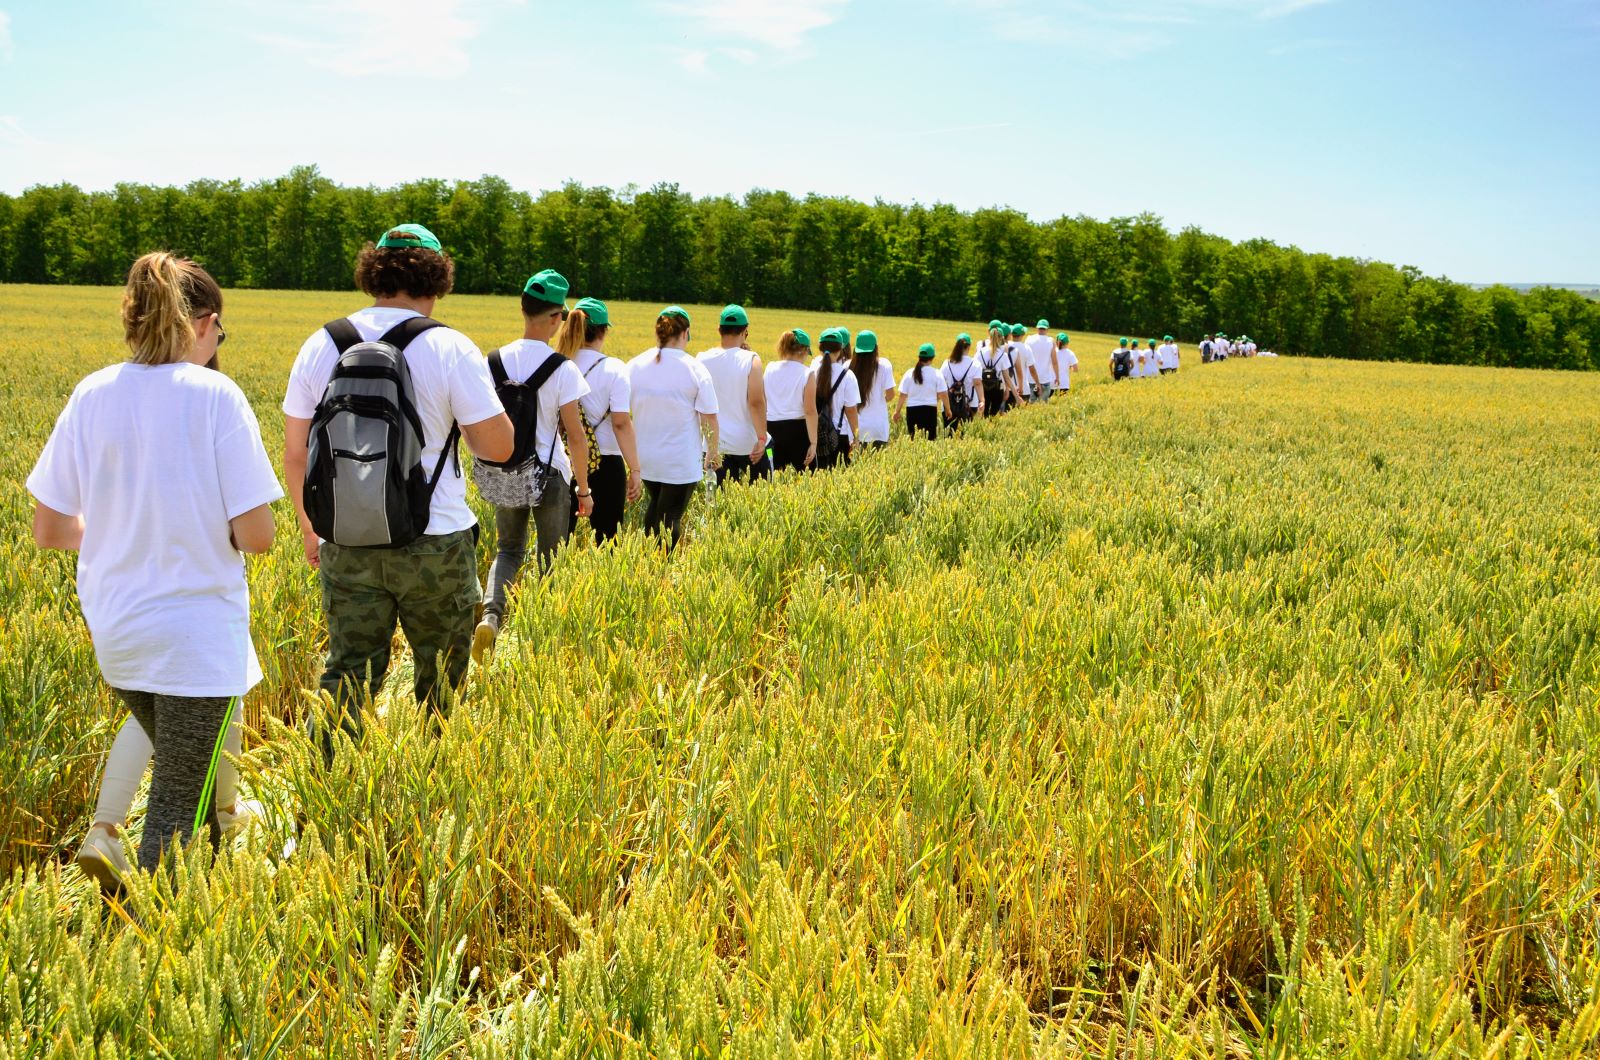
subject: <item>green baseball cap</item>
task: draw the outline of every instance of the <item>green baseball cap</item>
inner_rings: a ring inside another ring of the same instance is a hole
[[[919,359],[931,359],[935,357],[935,347],[930,343],[922,343],[918,349],[918,355]]]
[[[851,345],[851,333],[849,329],[843,326],[836,326],[835,330],[838,338],[842,345],[848,346]]]
[[[840,329],[836,327],[829,327],[820,333],[818,339],[819,344],[830,342],[834,342],[843,345],[844,341],[840,334]]]
[[[565,277],[551,269],[546,269],[531,276],[524,286],[523,293],[537,300],[559,306],[565,307],[565,300],[569,291],[569,284]]]
[[[1001,329],[1006,326],[998,319],[992,319],[988,325],[988,329],[991,330]]]
[[[419,248],[442,252],[441,243],[432,232],[420,224],[406,223],[388,229],[377,242],[376,246],[382,248]]]
[[[1010,334],[1015,337],[1024,335],[1026,333],[1026,329],[1021,323],[1017,323],[1010,326]]]
[[[676,316],[683,320],[686,325],[690,323],[690,317],[687,311],[678,305],[665,306],[657,316]]]
[[[748,327],[749,323],[748,316],[744,308],[736,304],[730,304],[723,309],[719,318],[721,326]]]
[[[1122,337],[1119,341],[1120,346],[1125,347],[1129,345],[1129,341],[1126,337]]]
[[[1050,325],[1046,319],[1040,319],[1037,323],[1036,327],[1040,329],[1048,329]]]
[[[1057,334],[1056,338],[1059,343],[1066,343],[1070,341],[1067,332],[1061,332]]]
[[[965,342],[969,344],[972,342],[971,336],[967,332],[962,332],[956,337],[958,342]]]
[[[877,338],[874,331],[863,330],[856,336],[855,345],[855,351],[865,353],[873,353],[877,351]]]
[[[793,328],[791,333],[796,343],[800,346],[806,348],[811,348],[811,340],[809,335],[805,330],[798,328]]]
[[[609,326],[608,310],[605,303],[592,297],[585,297],[575,304],[574,309],[583,311],[587,317],[590,324],[598,326]]]

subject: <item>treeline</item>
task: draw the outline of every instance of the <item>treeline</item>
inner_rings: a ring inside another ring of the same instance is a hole
[[[1600,358],[1600,305],[1564,289],[1475,288],[1382,263],[1307,252],[1260,239],[1237,243],[1191,228],[1171,234],[1153,214],[1102,221],[1081,216],[1036,222],[1008,208],[962,212],[949,205],[913,206],[756,190],[742,197],[693,198],[673,184],[619,191],[573,184],[533,196],[496,177],[453,183],[429,179],[388,188],[340,187],[311,167],[298,167],[282,178],[250,184],[205,180],[180,188],[124,184],[88,193],[70,184],[32,187],[19,196],[0,195],[0,282],[120,284],[130,261],[153,247],[170,248],[201,260],[225,287],[348,290],[359,245],[398,220],[421,222],[437,233],[457,262],[458,291],[511,293],[536,268],[553,266],[568,276],[575,292],[619,299],[688,301],[968,320],[1048,318],[1069,328],[1198,339],[1205,331],[1247,332],[1266,349],[1334,357],[1588,369]]]

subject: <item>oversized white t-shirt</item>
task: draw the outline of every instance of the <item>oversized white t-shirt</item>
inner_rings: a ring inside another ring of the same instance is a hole
[[[1071,367],[1078,365],[1079,361],[1074,351],[1069,347],[1059,347],[1056,354],[1061,370],[1057,385],[1064,390],[1070,390],[1071,384]]]
[[[942,371],[935,370],[930,363],[922,366],[922,382],[918,383],[915,378],[916,368],[909,369],[904,374],[899,385],[899,393],[905,396],[907,407],[921,407],[939,405],[938,395],[949,391],[949,384]]]
[[[861,397],[861,403],[858,412],[861,440],[865,442],[887,442],[890,438],[890,413],[884,391],[893,391],[895,384],[892,363],[886,358],[879,356],[872,383]]]
[[[35,500],[64,515],[84,517],[84,533],[76,567],[79,600],[102,674],[113,688],[177,696],[218,697],[243,695],[262,679],[249,631],[249,600],[243,558],[231,543],[230,520],[284,496],[262,443],[256,416],[238,386],[222,373],[188,363],[151,366],[124,363],[101,369],[77,384],[26,483]]]
[[[755,448],[758,442],[749,404],[748,384],[752,364],[757,354],[737,346],[728,350],[717,346],[697,354],[696,360],[709,374],[716,390],[718,406],[718,442],[720,452],[725,455],[749,455]]]
[[[1157,351],[1161,359],[1160,364],[1161,368],[1172,369],[1179,367],[1179,349],[1177,345],[1170,343],[1165,343]]]
[[[811,372],[803,361],[781,359],[765,366],[764,379],[767,401],[767,417],[769,422],[803,419],[805,415],[804,402],[804,390]]]
[[[948,391],[956,391],[958,387],[965,387],[970,408],[976,408],[981,398],[981,367],[973,356],[966,356],[960,363],[947,359],[941,369]]]
[[[559,408],[570,402],[579,401],[592,390],[577,367],[542,340],[520,339],[500,348],[499,352],[508,377],[512,382],[521,383],[530,378],[549,357],[561,358],[562,362],[539,389],[536,400],[536,416],[535,455],[541,460],[547,460],[568,483],[572,480],[572,468],[566,445],[558,438]]]
[[[833,384],[831,395],[831,420],[845,438],[853,438],[853,432],[844,410],[848,408],[860,408],[861,398],[858,382],[848,365],[830,361]],[[823,369],[823,365],[819,362],[815,369],[819,374]]]
[[[1026,345],[1030,351],[1041,382],[1045,384],[1056,384],[1056,377],[1052,355],[1055,345],[1054,339],[1046,335],[1036,334],[1026,340]]]
[[[597,448],[602,455],[622,456],[610,416],[614,413],[630,413],[631,389],[626,363],[588,347],[577,352],[573,361],[588,387],[588,393],[579,399],[585,418],[592,427]]]
[[[451,328],[435,328],[416,338],[404,352],[423,429],[421,464],[426,474],[432,476],[452,424],[474,425],[504,413],[494,389],[485,358],[470,340]],[[288,417],[311,420],[338,360],[337,348],[325,330],[319,328],[302,346],[292,366],[282,409]],[[466,501],[466,480],[455,472],[454,462],[446,459],[432,496],[426,534],[441,535],[471,528],[477,522]],[[374,341],[401,321],[420,314],[408,309],[369,307],[348,316],[363,341]]]
[[[699,414],[717,414],[719,408],[715,384],[706,369],[684,350],[650,348],[629,361],[632,413],[643,480],[667,484],[686,484],[699,481],[703,475],[703,447]]]
[[[1006,348],[1007,354],[1016,369],[1018,378],[1017,382],[1023,394],[1030,394],[1034,383],[1032,369],[1036,367],[1031,350],[1022,342],[1012,342]]]

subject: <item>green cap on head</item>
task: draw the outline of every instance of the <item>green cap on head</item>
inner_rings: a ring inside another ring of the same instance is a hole
[[[1003,329],[1006,326],[998,319],[992,319],[987,326],[989,330]]]
[[[843,326],[836,326],[835,330],[838,338],[842,345],[848,346],[851,345],[851,333],[849,329]]]
[[[809,335],[805,330],[798,328],[793,328],[791,333],[797,345],[806,348],[811,348],[811,340]]]
[[[432,232],[420,224],[406,223],[388,229],[377,242],[376,246],[382,248],[419,248],[442,252],[441,243]]]
[[[1014,337],[1019,337],[1025,335],[1027,330],[1021,323],[1017,323],[1010,326],[1010,334]]]
[[[863,330],[856,337],[854,350],[863,353],[873,353],[877,351],[877,337],[873,331]]]
[[[1047,319],[1040,319],[1037,323],[1036,327],[1039,329],[1048,329],[1050,325]]]
[[[736,304],[730,304],[723,309],[719,318],[720,326],[729,327],[748,327],[749,323],[748,316],[744,308]]]
[[[830,327],[825,329],[819,334],[818,341],[819,345],[825,343],[832,342],[837,343],[842,346],[845,342],[840,334],[840,329],[836,327]]]
[[[927,360],[935,357],[935,347],[930,343],[922,343],[918,349],[918,357],[922,360]]]
[[[1058,343],[1062,343],[1064,344],[1070,342],[1068,333],[1064,332],[1059,332],[1056,337]]]
[[[1169,343],[1173,343],[1174,339],[1172,335],[1169,334],[1164,336],[1164,342]]]
[[[1126,337],[1122,337],[1119,341],[1120,346],[1125,347],[1129,346],[1129,341]]]
[[[964,342],[971,344],[972,340],[970,335],[965,332],[961,332],[956,338],[958,342]]]
[[[608,310],[605,303],[592,297],[585,297],[575,304],[574,309],[583,311],[587,317],[590,324],[597,326],[609,326]]]
[[[551,269],[546,269],[530,277],[524,286],[523,293],[537,300],[563,307],[569,291],[569,284],[565,277]]]
[[[683,320],[686,325],[690,323],[690,317],[687,311],[680,306],[676,305],[670,305],[661,310],[658,316],[675,316]]]

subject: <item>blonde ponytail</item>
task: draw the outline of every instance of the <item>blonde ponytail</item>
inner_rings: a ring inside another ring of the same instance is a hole
[[[571,360],[584,348],[588,330],[588,315],[583,309],[572,309],[567,315],[556,335],[552,345],[564,357]]]
[[[221,291],[215,280],[195,262],[162,251],[147,254],[138,259],[129,270],[121,307],[126,342],[130,349],[133,364],[160,365],[180,362],[188,358],[194,348],[195,336],[193,321],[198,316],[222,312]]]

